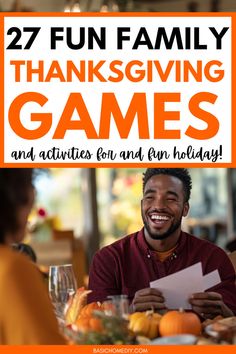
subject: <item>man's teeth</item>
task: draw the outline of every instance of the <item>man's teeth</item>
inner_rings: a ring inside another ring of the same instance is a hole
[[[165,221],[169,220],[169,217],[165,216],[155,215],[151,215],[151,220],[161,220]]]

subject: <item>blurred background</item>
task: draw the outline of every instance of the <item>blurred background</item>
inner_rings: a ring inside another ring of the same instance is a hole
[[[29,219],[29,230],[24,242],[31,244],[37,254],[39,264],[47,267],[51,264],[73,263],[81,286],[85,282],[92,256],[101,247],[108,244],[125,235],[139,230],[142,226],[140,211],[140,203],[142,196],[142,175],[145,169],[123,168],[116,169],[108,168],[89,169],[85,168],[53,168],[49,169],[37,169],[35,178],[36,194],[36,203]],[[184,220],[183,229],[198,237],[206,239],[218,245],[227,251],[227,244],[235,239],[236,231],[236,169],[212,168],[191,168],[190,172],[193,180],[193,186],[189,214]]]
[[[79,285],[85,284],[90,262],[93,255],[99,248],[110,243],[124,235],[136,231],[142,227],[140,212],[140,202],[142,195],[142,169],[104,169],[53,168],[45,170],[38,170],[35,181],[36,191],[36,203],[29,219],[29,230],[24,241],[32,246],[37,254],[38,262],[43,267],[47,267],[51,264],[58,264],[73,263]],[[205,168],[199,169],[190,169],[193,181],[193,186],[190,212],[183,225],[185,230],[193,233],[198,237],[205,238],[227,250],[227,243],[235,239],[236,231],[236,169]],[[0,11],[9,11],[75,12],[84,11],[172,11],[176,12],[181,11],[236,11],[236,0],[88,0],[0,0]]]
[[[49,11],[47,12],[56,11],[133,11],[235,11],[236,7],[236,4],[235,0],[1,0],[0,3],[2,11]]]

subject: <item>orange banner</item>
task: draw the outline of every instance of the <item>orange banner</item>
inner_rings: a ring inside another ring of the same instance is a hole
[[[208,346],[145,346],[141,345],[137,346],[119,346],[113,345],[108,346],[104,345],[100,346],[94,346],[89,345],[85,346],[0,346],[1,354],[33,354],[74,354],[78,353],[87,354],[152,354],[156,353],[161,354],[202,354],[231,354],[235,353],[235,346],[214,346],[216,345]]]

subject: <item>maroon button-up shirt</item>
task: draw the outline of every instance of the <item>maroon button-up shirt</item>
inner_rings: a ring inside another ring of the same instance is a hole
[[[144,236],[143,228],[141,231],[127,236],[103,248],[94,255],[90,270],[89,279],[89,289],[93,290],[89,297],[88,302],[97,301],[104,301],[108,295],[126,294],[131,302],[136,291],[149,287],[150,282],[181,270],[198,262],[202,262],[203,274],[204,275],[218,268],[221,280],[221,283],[209,290],[221,293],[224,302],[236,315],[236,297],[235,274],[234,269],[227,255],[222,249],[211,243],[184,232],[181,232],[179,241],[174,253],[163,262],[160,262],[157,257],[156,252],[149,247]]]

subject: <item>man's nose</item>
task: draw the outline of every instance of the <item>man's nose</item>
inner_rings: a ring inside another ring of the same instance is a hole
[[[165,198],[161,197],[157,197],[154,199],[154,203],[153,207],[154,206],[158,209],[162,209],[166,208],[166,203]]]

